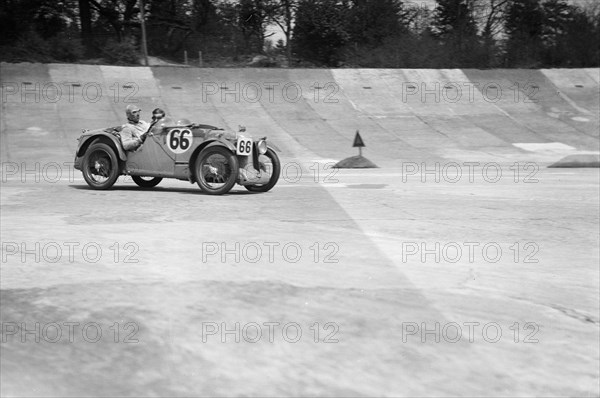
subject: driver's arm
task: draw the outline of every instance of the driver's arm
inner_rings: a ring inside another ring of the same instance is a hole
[[[130,127],[126,126],[120,133],[121,138],[121,142],[124,150],[129,151],[135,150],[140,147],[143,142],[143,140],[134,136],[132,132]]]

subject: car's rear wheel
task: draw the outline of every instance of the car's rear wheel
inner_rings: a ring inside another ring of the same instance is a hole
[[[87,184],[94,189],[101,190],[109,189],[116,181],[120,173],[118,159],[116,153],[109,145],[102,143],[94,143],[87,150],[83,160],[82,174]]]
[[[220,195],[229,192],[236,182],[239,164],[237,156],[224,146],[212,146],[201,151],[195,164],[196,179],[197,183],[202,191],[211,195]]]
[[[143,188],[150,188],[154,187],[159,184],[162,180],[162,178],[158,177],[148,177],[136,176],[132,176],[133,181],[139,186]]]
[[[255,192],[266,192],[273,188],[279,179],[280,173],[281,168],[279,159],[276,153],[270,148],[268,148],[265,154],[259,156],[259,164],[262,172],[270,172],[271,174],[269,180],[266,184],[256,185],[246,185],[245,187],[248,191]]]

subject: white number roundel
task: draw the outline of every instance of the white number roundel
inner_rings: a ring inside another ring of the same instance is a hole
[[[181,129],[177,128],[169,131],[166,138],[166,143],[168,147],[173,153],[180,154],[185,152],[192,147],[193,139],[193,135],[191,130],[187,129]]]

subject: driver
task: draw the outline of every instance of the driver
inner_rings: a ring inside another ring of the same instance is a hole
[[[139,148],[144,142],[147,136],[148,131],[151,125],[140,119],[140,115],[141,109],[134,105],[128,105],[126,109],[126,114],[128,121],[123,127],[120,133],[123,149],[127,151],[133,151]]]

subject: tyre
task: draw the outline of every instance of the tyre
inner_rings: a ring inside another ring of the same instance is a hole
[[[246,185],[245,187],[248,191],[255,192],[266,192],[273,188],[278,181],[280,174],[281,167],[279,159],[276,153],[270,147],[265,154],[259,156],[259,163],[262,170],[269,171],[271,172],[271,176],[268,183],[259,185]]]
[[[154,187],[159,184],[162,180],[162,178],[158,177],[148,177],[136,176],[132,176],[133,181],[139,186],[143,188],[150,188]]]
[[[201,151],[196,162],[195,169],[197,183],[203,192],[212,195],[221,195],[229,192],[236,182],[239,164],[237,156],[224,146],[212,146]]]
[[[109,145],[102,143],[95,143],[88,148],[84,156],[82,166],[82,174],[87,184],[94,189],[101,190],[109,189],[116,181],[120,174],[118,157],[113,149]]]

